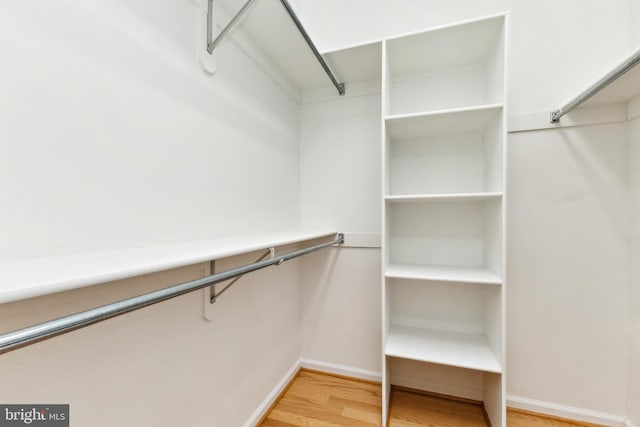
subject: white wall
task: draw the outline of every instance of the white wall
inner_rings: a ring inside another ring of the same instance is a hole
[[[277,268],[263,270],[244,277],[216,302],[216,319],[211,323],[203,319],[203,292],[196,292],[2,355],[0,359],[0,400],[4,403],[70,403],[71,425],[99,427],[117,426],[183,426],[222,427],[243,425],[287,371],[297,362],[300,352],[298,317],[299,261],[290,261]],[[0,312],[0,324],[3,332],[137,295],[208,274],[209,264],[205,263],[179,269],[2,305]],[[246,263],[258,257],[253,253],[232,262]]]
[[[630,20],[631,22],[631,47],[640,47],[640,0],[630,0],[631,8]]]
[[[512,134],[509,141],[508,189],[510,197],[508,209],[509,251],[507,350],[508,354],[508,393],[521,397],[621,415],[625,414],[626,348],[628,259],[627,244],[627,148],[625,123]]]
[[[196,6],[187,0],[162,5],[147,0],[88,3],[66,0],[53,3],[39,0],[34,2],[8,1],[0,5],[0,49],[3,53],[0,87],[3,101],[0,105],[0,202],[3,207],[0,219],[0,256],[2,260],[151,245],[159,243],[199,239],[226,234],[269,231],[298,225],[298,161],[297,134],[298,106],[231,41],[221,44],[217,54],[218,72],[212,77],[201,70],[196,55]]]
[[[24,2],[17,0],[0,4],[0,94],[0,260],[146,246],[166,242],[202,239],[225,234],[287,230],[299,224],[298,105],[234,43],[226,40],[217,50],[218,72],[211,77],[201,69],[196,53],[196,6],[187,0],[160,3],[147,0],[98,2],[82,2],[69,0]],[[242,425],[299,357],[299,263],[294,262],[246,277],[218,301],[216,321],[209,323],[202,318],[203,294],[199,292],[0,356],[0,401],[7,403],[71,403],[71,424],[98,426],[235,426]],[[4,305],[0,309],[0,331],[4,332],[206,274],[207,264]]]
[[[340,98],[332,97],[330,101],[302,105],[300,115],[301,222],[306,226],[331,226],[343,232],[380,233],[381,199],[380,94]],[[301,300],[302,357],[377,372],[381,372],[380,252],[379,248],[345,248],[308,257],[303,260]]]
[[[628,296],[630,317],[629,340],[630,344],[629,353],[629,365],[627,407],[627,415],[636,425],[640,425],[640,118],[636,118],[628,123],[629,153],[630,198],[632,226],[630,247],[631,247],[629,292]]]

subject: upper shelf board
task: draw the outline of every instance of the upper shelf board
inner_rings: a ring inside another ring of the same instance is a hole
[[[280,246],[333,235],[334,231],[324,230],[322,231],[308,231],[273,233],[259,235],[237,236],[211,240],[187,242],[167,245],[46,258],[20,260],[0,263],[0,304],[13,301],[79,288],[181,267],[271,247]]]
[[[470,108],[439,111],[431,113],[390,116],[386,118],[387,129],[392,139],[414,139],[451,134],[459,134],[482,131],[487,128],[489,124],[499,116],[502,110],[502,105],[494,104]]]
[[[333,86],[331,82],[279,0],[259,0],[239,23],[239,29],[244,30],[255,44],[263,50],[273,64],[301,91]],[[376,80],[381,77],[381,42],[375,42],[332,52],[324,52],[323,55],[339,82],[348,86],[349,83]],[[231,0],[218,0],[229,14],[234,14],[241,8],[245,1]]]
[[[387,52],[390,70],[393,76],[409,76],[423,74],[427,74],[445,69],[453,69],[474,64],[483,63],[499,43],[499,38],[503,31],[505,19],[504,15],[502,15],[461,24],[458,24],[411,35],[405,35],[387,40]]]
[[[640,97],[640,64],[636,65],[620,77],[582,104],[584,106],[591,106],[626,103],[636,98]],[[620,63],[624,63],[630,57],[640,54],[640,49],[637,49]]]

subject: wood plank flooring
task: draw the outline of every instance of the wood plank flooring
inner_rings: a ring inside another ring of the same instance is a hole
[[[381,388],[380,384],[324,374],[302,369],[259,425],[266,427],[328,427],[349,426],[376,427],[381,426]],[[487,427],[482,408],[479,404],[422,394],[402,389],[393,389],[391,397],[389,427]],[[516,410],[508,410],[508,427],[573,427],[580,426],[595,427],[595,425],[547,417]]]
[[[302,426],[308,427],[325,426],[381,426],[381,388],[379,384],[364,382],[322,374],[302,369],[261,425],[267,427]]]

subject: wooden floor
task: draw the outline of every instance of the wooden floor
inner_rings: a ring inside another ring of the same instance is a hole
[[[306,427],[353,426],[381,426],[381,388],[380,384],[344,378],[306,370],[301,370],[275,405],[259,425],[267,427],[281,427],[302,426]],[[479,404],[459,401],[416,393],[401,389],[393,389],[391,399],[389,427],[487,427],[482,408]],[[594,425],[538,416],[533,414],[512,410],[508,410],[508,427],[573,427]]]

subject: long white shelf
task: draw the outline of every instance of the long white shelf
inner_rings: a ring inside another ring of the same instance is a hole
[[[392,139],[403,139],[426,138],[432,136],[451,134],[459,134],[482,131],[502,113],[503,104],[487,104],[462,108],[395,115],[385,117],[388,132]]]
[[[46,258],[27,259],[0,263],[0,303],[4,303],[103,283],[190,265],[267,248],[291,244],[328,236],[335,235],[335,230],[323,230],[290,232],[237,236],[167,245]]]
[[[489,346],[485,338],[481,335],[427,329],[391,324],[385,350],[387,356],[470,369],[487,372],[501,373],[502,369]]]
[[[390,264],[385,269],[385,277],[414,280],[437,281],[452,282],[486,284],[491,285],[501,285],[502,281],[500,277],[486,269],[480,268],[464,267],[442,266],[414,265],[399,264]]]
[[[626,103],[640,97],[640,65],[636,65],[600,91],[591,98],[584,102],[581,106],[589,106]],[[621,60],[612,70],[614,70],[632,58],[637,58],[640,53],[640,48],[637,48],[626,57]],[[611,71],[608,70],[606,74]]]
[[[437,201],[485,201],[498,199],[502,197],[502,192],[487,192],[485,193],[461,193],[439,194],[428,194],[406,195],[395,195],[385,196],[385,200],[391,203],[404,203]]]

